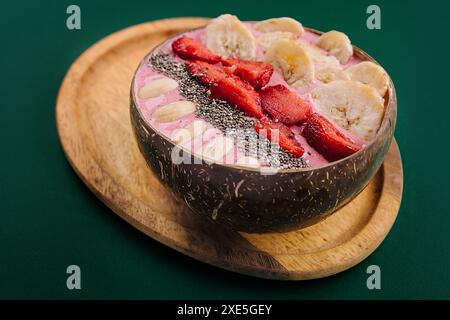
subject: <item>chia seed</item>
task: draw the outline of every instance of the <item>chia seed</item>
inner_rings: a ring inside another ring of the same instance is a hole
[[[148,64],[152,69],[178,81],[180,94],[187,100],[197,104],[196,116],[205,120],[228,136],[234,138],[238,149],[246,155],[254,157],[271,167],[282,169],[295,168],[304,168],[309,166],[306,160],[302,158],[297,158],[281,148],[277,144],[273,144],[267,139],[261,136],[254,130],[255,120],[244,115],[245,114],[224,101],[210,98],[208,88],[199,83],[187,70],[184,63],[176,61],[171,55],[163,53],[156,52],[149,57]]]

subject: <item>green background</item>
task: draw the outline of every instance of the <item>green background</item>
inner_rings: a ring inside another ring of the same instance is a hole
[[[10,1],[1,3],[0,18],[1,60],[0,129],[2,140],[0,166],[0,298],[287,298],[296,299],[357,298],[450,298],[450,241],[449,142],[449,43],[448,39],[450,6],[446,1],[324,1],[193,1],[79,1]],[[308,26],[321,30],[337,29],[346,32],[355,44],[371,54],[388,70],[394,81],[398,93],[399,107],[396,135],[402,153],[404,169],[404,195],[399,216],[390,234],[377,251],[359,265],[343,273],[326,279],[303,282],[285,282],[261,280],[232,273],[201,263],[169,249],[137,231],[114,214],[90,193],[68,164],[60,147],[55,126],[55,100],[58,89],[68,67],[88,47],[111,32],[145,21],[176,16],[215,16],[226,12],[237,14],[243,20],[257,20],[277,16],[292,16]],[[79,4],[82,14],[82,30],[70,31],[66,28],[66,9],[69,4]],[[82,290],[66,290],[66,266],[76,264],[82,268]],[[371,31],[366,28],[366,7],[371,4],[379,4],[382,14],[382,29]],[[382,273],[382,289],[371,291],[366,288],[366,268],[372,264],[380,265]]]

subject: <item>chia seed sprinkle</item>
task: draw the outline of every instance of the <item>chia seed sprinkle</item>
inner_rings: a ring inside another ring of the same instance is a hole
[[[177,81],[179,85],[180,94],[187,100],[197,104],[196,116],[205,120],[228,136],[234,138],[238,149],[246,155],[254,157],[258,159],[268,166],[281,169],[298,168],[304,168],[309,166],[305,159],[295,157],[275,144],[271,143],[268,139],[262,137],[254,130],[255,120],[244,115],[245,114],[224,101],[210,98],[208,88],[199,83],[187,70],[184,63],[176,61],[171,55],[163,53],[157,52],[149,56],[149,66],[156,71],[161,73]]]

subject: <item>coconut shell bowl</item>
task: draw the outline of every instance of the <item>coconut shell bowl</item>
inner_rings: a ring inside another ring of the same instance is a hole
[[[271,174],[263,174],[261,170],[242,166],[213,163],[192,156],[194,160],[189,163],[173,164],[171,155],[176,144],[161,134],[146,121],[138,109],[133,84],[131,88],[131,105],[130,110],[132,126],[141,152],[150,168],[164,185],[195,213],[210,221],[240,231],[261,233],[266,232],[282,232],[307,227],[318,222],[332,214],[350,201],[363,190],[381,166],[393,138],[397,112],[397,104],[394,86],[391,80],[384,99],[385,105],[384,117],[375,138],[361,150],[343,159],[315,168],[281,169]],[[365,61],[377,62],[358,47],[354,47],[354,55]],[[142,60],[141,64],[148,64],[152,51]],[[308,30],[320,35],[320,32],[309,29]]]

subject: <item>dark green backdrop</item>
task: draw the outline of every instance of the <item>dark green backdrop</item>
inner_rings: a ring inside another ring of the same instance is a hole
[[[0,298],[291,298],[295,299],[326,298],[450,298],[450,228],[449,155],[450,79],[449,57],[450,47],[448,39],[450,6],[447,1],[366,1],[304,0],[240,1],[130,1],[80,1],[61,1],[4,1],[0,6],[1,42],[0,129],[2,140],[0,166]],[[59,145],[54,118],[55,98],[60,84],[70,64],[89,46],[110,33],[134,24],[156,19],[180,16],[216,16],[225,12],[235,13],[243,20],[257,20],[275,16],[292,16],[307,26],[322,30],[334,28],[346,32],[354,43],[371,54],[388,70],[396,85],[399,103],[398,124],[396,134],[402,153],[405,177],[403,202],[398,218],[391,232],[379,249],[361,264],[341,274],[322,280],[303,282],[281,282],[260,280],[221,270],[193,260],[169,249],[138,232],[115,215],[89,192],[68,164]],[[69,31],[66,27],[66,7],[72,3],[80,5],[82,14],[82,31]],[[374,3],[382,8],[382,31],[370,31],[365,26],[367,6]],[[82,291],[66,290],[66,266],[76,264],[82,268]],[[382,290],[370,291],[366,288],[366,268],[372,264],[380,265],[382,273]]]

